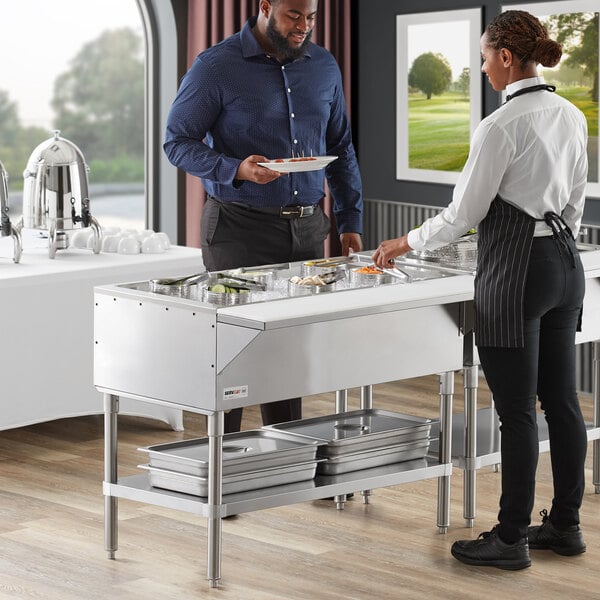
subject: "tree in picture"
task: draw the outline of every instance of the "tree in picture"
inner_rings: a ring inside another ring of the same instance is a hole
[[[55,125],[63,137],[70,139],[81,149],[91,168],[90,178],[94,181],[143,181],[144,157],[144,69],[142,39],[130,28],[104,31],[98,38],[84,45],[70,63],[70,69],[57,77],[54,87],[54,94],[51,104],[56,114]]]
[[[580,68],[586,76],[590,78],[593,83],[589,94],[593,100],[598,101],[598,86],[599,76],[598,72],[599,52],[599,19],[600,13],[595,13],[566,13],[550,16],[545,22],[546,26],[559,43],[563,44],[563,51],[567,56],[563,63],[571,67]]]
[[[434,94],[439,95],[448,89],[452,80],[452,71],[450,65],[442,54],[429,52],[420,55],[414,60],[408,75],[409,86],[421,90],[426,96],[429,101]]]

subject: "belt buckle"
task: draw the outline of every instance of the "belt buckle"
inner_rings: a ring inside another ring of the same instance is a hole
[[[300,208],[299,217],[300,218],[302,218],[304,214],[304,209],[305,207],[303,205],[298,208]]]
[[[282,207],[280,210],[280,216],[287,216],[291,217],[297,215],[301,218],[303,214],[304,210],[304,206],[298,206],[296,207]]]

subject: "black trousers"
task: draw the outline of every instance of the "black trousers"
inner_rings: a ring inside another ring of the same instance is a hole
[[[552,237],[534,238],[525,290],[524,305],[525,327],[525,346],[521,348],[478,347],[481,364],[490,388],[501,424],[502,491],[498,518],[500,537],[507,542],[513,542],[526,535],[534,503],[535,479],[539,448],[536,415],[536,394],[548,424],[554,490],[554,495],[549,517],[552,523],[560,527],[579,523],[579,512],[584,490],[584,466],[587,447],[586,431],[576,392],[575,335],[582,307],[585,286],[583,268],[573,241],[569,237],[568,244],[573,254]]]
[[[223,203],[210,197],[202,210],[201,239],[204,265],[208,271],[218,271],[235,268],[322,258],[324,254],[324,242],[330,230],[330,222],[321,209],[317,208],[312,216],[284,218],[235,204]],[[262,420],[265,425],[301,419],[301,398],[294,398],[260,405]],[[236,408],[226,413],[224,428],[226,433],[240,431],[243,408]]]

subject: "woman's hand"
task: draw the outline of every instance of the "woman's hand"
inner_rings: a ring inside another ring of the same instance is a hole
[[[389,268],[393,263],[395,258],[404,254],[413,249],[408,245],[407,235],[401,236],[403,237],[382,241],[372,256],[373,263],[380,268]]]

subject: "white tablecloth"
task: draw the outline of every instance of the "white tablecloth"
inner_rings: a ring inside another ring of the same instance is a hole
[[[204,270],[200,249],[172,246],[166,253],[126,255],[107,253],[95,254],[90,250],[70,248],[58,251],[54,260],[48,257],[47,242],[24,230],[24,246],[21,262],[15,265],[12,260],[12,238],[0,238],[0,430],[61,418],[101,413],[103,409],[102,395],[93,387],[93,287],[102,284],[148,280],[152,278],[196,273]],[[157,418],[167,422],[176,430],[183,429],[182,411],[122,398],[120,412]]]

